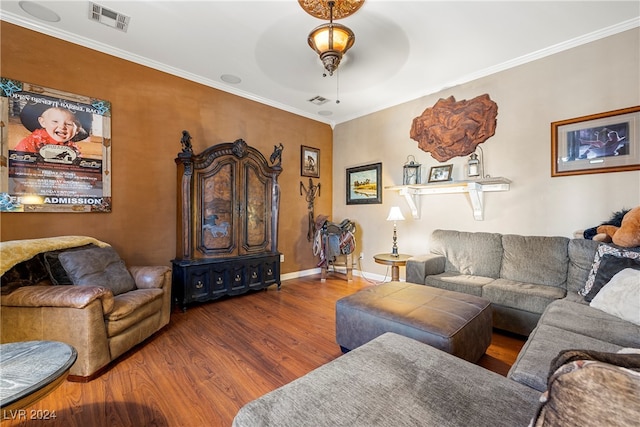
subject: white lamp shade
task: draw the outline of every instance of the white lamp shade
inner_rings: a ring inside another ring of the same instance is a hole
[[[390,210],[388,216],[386,220],[389,221],[400,221],[405,220],[405,219],[399,207],[395,206],[392,206]]]

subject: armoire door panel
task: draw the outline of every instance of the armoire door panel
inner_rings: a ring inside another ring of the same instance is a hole
[[[255,163],[246,161],[243,168],[244,184],[244,198],[246,201],[245,216],[242,224],[242,239],[241,244],[243,252],[248,253],[264,252],[269,249],[270,241],[271,195],[272,179],[261,174],[259,169]]]
[[[214,255],[225,256],[236,255],[238,250],[236,235],[237,226],[236,222],[238,205],[237,187],[232,184],[237,171],[237,162],[233,159],[226,159],[215,163],[205,172],[198,174],[199,179],[196,183],[199,187],[201,196],[199,209],[195,211],[196,223],[201,227],[196,235],[200,240],[197,246],[200,251],[207,255]]]

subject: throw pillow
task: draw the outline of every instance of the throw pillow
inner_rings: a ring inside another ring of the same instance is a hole
[[[528,427],[561,426],[569,425],[585,427],[611,425],[614,419],[616,426],[637,426],[640,389],[640,355],[605,353],[586,350],[567,350],[560,353],[551,364],[547,390],[541,395],[539,408]]]
[[[74,285],[87,286],[102,286],[111,289],[112,293],[116,295],[136,289],[134,280],[115,250],[111,247],[106,247],[102,248],[98,247],[77,251],[59,253],[59,259],[66,272]]]
[[[46,270],[53,285],[71,285],[73,284],[71,280],[64,269],[59,260],[59,255],[64,252],[82,250],[97,247],[95,244],[91,244],[81,246],[58,250],[46,252],[42,254],[43,260]]]
[[[587,302],[591,302],[592,300],[603,287],[613,278],[615,274],[627,268],[638,270],[640,270],[640,258],[619,257],[611,254],[604,254],[600,260],[600,264],[591,288],[584,298]]]
[[[588,294],[593,286],[603,256],[607,254],[622,258],[640,259],[640,250],[625,249],[603,244],[601,244],[596,252],[590,273],[589,274],[586,282],[582,289],[578,290],[578,294],[585,296]]]
[[[638,325],[640,325],[640,271],[629,268],[627,268],[614,275],[610,282],[606,284],[596,296],[591,300],[590,306]]]

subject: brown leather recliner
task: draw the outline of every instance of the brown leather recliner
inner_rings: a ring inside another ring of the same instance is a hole
[[[34,285],[17,287],[9,292],[3,284],[3,293],[0,297],[1,343],[36,340],[51,340],[64,342],[74,347],[78,354],[77,360],[71,369],[69,379],[79,381],[88,381],[99,375],[109,363],[162,328],[169,323],[171,308],[171,270],[168,266],[128,267],[135,284],[132,289],[115,295],[109,287],[87,284],[79,285],[55,286],[48,277]],[[53,238],[1,242],[0,271],[9,277],[11,269],[48,251],[75,247],[92,244],[98,247],[108,247],[106,243],[82,236],[64,236]]]

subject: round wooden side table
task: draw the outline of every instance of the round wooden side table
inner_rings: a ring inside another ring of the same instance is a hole
[[[392,281],[399,281],[399,266],[405,266],[408,259],[412,257],[412,255],[404,254],[399,254],[395,256],[389,253],[379,254],[374,255],[374,259],[376,263],[387,265],[391,265]]]

